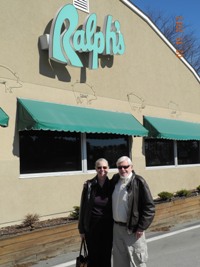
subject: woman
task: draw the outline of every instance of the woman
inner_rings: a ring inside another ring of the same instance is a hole
[[[82,239],[85,239],[87,244],[89,260],[88,267],[111,267],[112,234],[113,229],[112,210],[112,194],[111,185],[110,181],[107,176],[109,168],[108,163],[106,159],[100,158],[95,162],[95,167],[97,174],[94,178],[85,182],[83,188],[81,200],[79,222],[79,231]]]

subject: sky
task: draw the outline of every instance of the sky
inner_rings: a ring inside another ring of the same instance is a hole
[[[167,17],[170,16],[174,16],[174,18],[177,16],[182,16],[183,18],[182,23],[183,21],[183,27],[185,23],[185,25],[189,25],[191,29],[192,30],[193,30],[199,42],[200,42],[200,0],[130,0],[132,3],[145,13],[148,9],[158,11],[163,11],[163,12]]]

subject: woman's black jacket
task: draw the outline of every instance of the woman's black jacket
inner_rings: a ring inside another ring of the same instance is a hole
[[[98,185],[97,175],[95,177],[89,180],[88,180],[84,183],[82,192],[80,205],[79,218],[78,228],[80,234],[84,234],[90,230],[90,223],[92,214],[92,210],[94,202],[95,192]],[[109,197],[111,198],[112,192],[111,186],[111,182],[107,177],[104,184],[107,188]],[[110,216],[112,219],[112,209],[110,209]]]

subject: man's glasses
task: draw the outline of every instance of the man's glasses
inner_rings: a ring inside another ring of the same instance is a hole
[[[101,169],[107,169],[109,167],[105,166],[99,166],[96,168],[100,170]]]
[[[118,166],[117,168],[121,170],[122,168],[127,169],[131,166],[129,165],[125,165],[127,166]]]

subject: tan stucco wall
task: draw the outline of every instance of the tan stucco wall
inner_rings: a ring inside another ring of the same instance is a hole
[[[98,70],[80,70],[79,68],[67,67],[54,63],[50,67],[47,57],[47,51],[41,51],[38,43],[38,39],[61,6],[73,1],[37,0],[33,1],[21,0],[14,1],[10,0],[1,0],[0,5],[1,10],[0,29],[1,34],[0,47],[0,105],[10,117],[9,127],[0,129],[0,208],[1,212],[0,219],[0,226],[9,223],[22,220],[27,213],[37,213],[41,216],[63,216],[63,212],[69,212],[75,205],[79,205],[81,191],[83,182],[95,174],[82,174],[29,178],[19,178],[19,165],[18,134],[16,130],[16,98],[27,98],[79,106],[124,112],[130,112],[142,123],[143,115],[148,115],[196,122],[200,122],[200,88],[199,83],[192,73],[153,30],[138,16],[119,1],[90,1],[90,11],[97,13],[98,26],[102,27],[105,15],[111,14],[114,20],[119,20],[121,24],[121,31],[124,35],[126,47],[125,55],[115,56],[112,67],[101,67],[106,63],[103,59]],[[135,170],[146,178],[152,191],[153,196],[162,191],[175,191],[182,188],[194,188],[200,184],[200,167],[164,168],[146,169],[142,138],[138,137],[133,139],[133,147],[132,152]],[[86,13],[80,12],[79,24],[83,23]],[[80,93],[88,95],[90,100],[80,98]],[[87,82],[80,84],[81,77]]]

